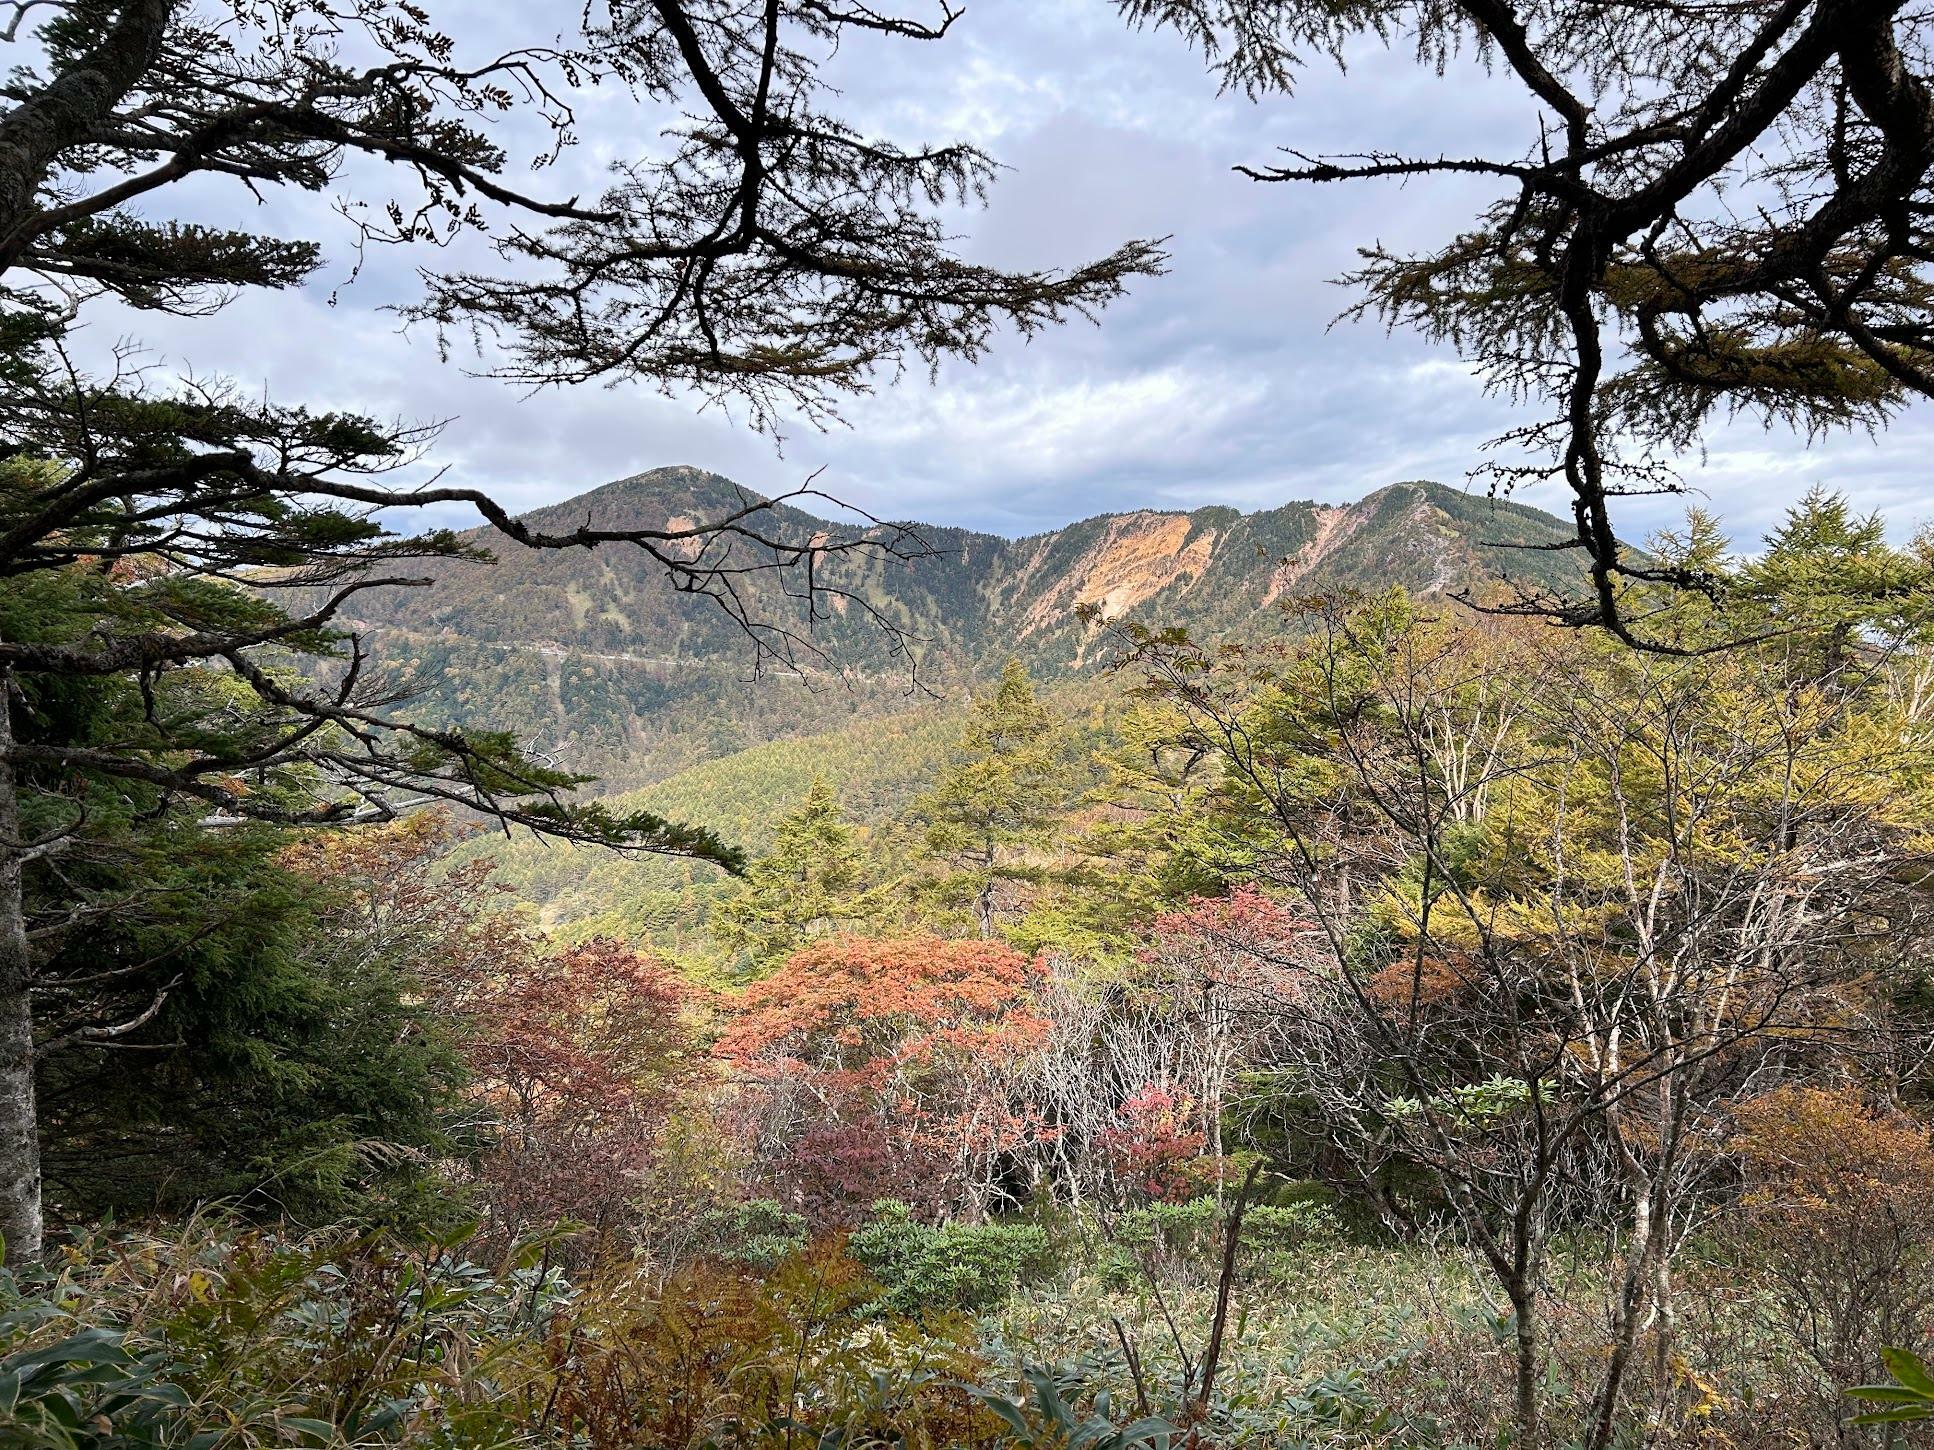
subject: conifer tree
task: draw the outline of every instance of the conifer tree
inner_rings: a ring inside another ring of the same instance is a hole
[[[1192,897],[1217,895],[1228,883],[1215,862],[1215,843],[1204,841],[1203,800],[1214,784],[1216,761],[1206,750],[1172,743],[1177,735],[1175,715],[1157,702],[1139,700],[1115,722],[1092,761],[1100,777],[1083,798],[1097,818],[1067,841],[1066,852],[1071,858],[1010,937],[1025,948],[1054,947],[1081,961],[1117,968],[1127,965],[1145,944],[1147,923]]]
[[[864,920],[878,906],[879,890],[870,884],[866,854],[832,784],[816,777],[800,807],[779,822],[774,850],[750,863],[742,877],[714,907],[709,923],[713,937],[722,946],[740,956],[760,975],[815,939],[847,929]]]
[[[1715,641],[1755,640],[1755,647],[1779,653],[1796,686],[1830,684],[1841,690],[1872,686],[1884,662],[1903,653],[1919,653],[1934,637],[1934,534],[1924,531],[1900,546],[1890,540],[1880,515],[1857,513],[1842,494],[1816,486],[1791,506],[1754,555],[1736,551],[1717,518],[1699,509],[1691,512],[1684,528],[1659,534],[1649,544],[1651,554],[1673,567],[1694,570],[1713,581],[1711,589],[1657,599],[1649,610],[1650,627],[1660,639],[1686,651],[1710,648]]]
[[[934,786],[916,801],[912,815],[924,828],[923,845],[929,857],[949,868],[939,885],[946,895],[969,902],[981,938],[993,936],[998,882],[1035,879],[1040,873],[1023,862],[1020,852],[1049,843],[1067,799],[1060,720],[1036,698],[1032,682],[1020,661],[1009,659],[997,688],[976,702],[970,723]]]
[[[1473,207],[1415,253],[1368,241],[1348,281],[1362,288],[1358,311],[1449,345],[1498,393],[1527,409],[1476,473],[1500,490],[1550,481],[1568,489],[1589,586],[1580,598],[1527,597],[1517,607],[1573,625],[1603,625],[1628,642],[1665,650],[1686,647],[1649,629],[1650,583],[1708,589],[1716,580],[1634,549],[1615,531],[1621,498],[1683,487],[1675,459],[1695,453],[1711,422],[1743,413],[1811,435],[1834,428],[1873,429],[1934,389],[1934,88],[1925,12],[1909,6],[1824,0],[1738,5],[1672,0],[1609,7],[1589,0],[1397,0],[1358,6],[1319,0],[1116,0],[1131,23],[1171,28],[1199,50],[1227,88],[1254,98],[1294,92],[1306,67],[1377,45],[1409,52],[1443,79],[1450,56],[1475,57],[1518,102],[1516,135],[1490,128],[1472,149],[1390,151],[1367,134],[1327,155],[1287,147],[1278,161],[1239,168],[1260,183],[1322,186],[1440,178],[1479,183]]]
[[[1762,554],[1738,567],[1735,588],[1750,606],[1777,620],[1789,631],[1784,642],[1795,669],[1811,680],[1826,680],[1838,675],[1862,655],[1926,642],[1934,628],[1934,538],[1924,532],[1900,548],[1890,542],[1879,514],[1857,515],[1844,495],[1817,486],[1788,510],[1780,526],[1767,536]]]

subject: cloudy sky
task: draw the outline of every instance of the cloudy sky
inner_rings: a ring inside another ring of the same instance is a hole
[[[1257,104],[1225,95],[1172,34],[1129,32],[1106,0],[975,0],[944,44],[854,42],[833,63],[846,114],[865,129],[907,143],[966,138],[1009,167],[985,211],[959,218],[966,252],[1027,266],[1076,264],[1133,237],[1172,235],[1172,274],[1140,285],[1095,327],[1077,323],[1025,344],[1010,339],[981,364],[910,376],[848,407],[846,429],[792,428],[782,454],[737,418],[627,385],[520,394],[466,372],[476,359],[440,360],[430,337],[401,335],[384,306],[410,296],[408,259],[374,254],[353,281],[349,235],[322,198],[274,197],[261,204],[211,188],[202,216],[323,239],[331,261],[302,293],[244,298],[215,319],[180,324],[130,323],[169,370],[223,369],[278,399],[450,422],[436,455],[453,477],[526,508],[662,463],[699,464],[771,493],[822,469],[821,486],[878,514],[1022,534],[1115,509],[1352,499],[1391,481],[1424,477],[1459,485],[1513,412],[1485,395],[1449,352],[1373,325],[1329,324],[1350,297],[1331,283],[1365,242],[1424,247],[1454,234],[1485,192],[1456,181],[1315,188],[1258,185],[1231,172],[1289,145],[1308,151],[1519,149],[1535,114],[1515,93],[1468,68],[1438,78],[1403,54],[1352,53],[1347,76],[1316,67],[1296,96]],[[1885,438],[1837,437],[1812,444],[1744,422],[1719,431],[1683,474],[1744,542],[1814,482],[1841,488],[1903,532],[1934,518],[1934,412],[1906,413]],[[593,188],[602,162],[650,139],[626,134],[638,117],[611,101],[585,112],[588,143],[567,156],[558,184]],[[478,51],[506,38],[519,7],[469,0],[455,31]],[[1630,505],[1624,527],[1634,536],[1669,520],[1682,504]],[[1555,488],[1521,494],[1525,502],[1563,508]],[[96,344],[121,323],[96,321]]]

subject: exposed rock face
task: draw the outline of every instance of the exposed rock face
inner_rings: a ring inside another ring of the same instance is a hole
[[[1193,536],[1188,516],[1141,512],[1108,518],[1101,543],[1070,572],[1075,605],[1098,607],[1106,618],[1127,617],[1140,605],[1174,586],[1183,591],[1202,576],[1213,554],[1218,534],[1211,528]],[[1068,604],[1052,590],[1042,592],[1027,610],[1019,632],[1024,635],[1060,622]]]
[[[1281,561],[1270,574],[1263,598],[1265,605],[1297,592],[1300,582],[1328,561],[1340,546],[1347,542],[1361,524],[1363,515],[1351,506],[1319,506],[1313,509],[1314,530],[1309,543],[1295,554]]]

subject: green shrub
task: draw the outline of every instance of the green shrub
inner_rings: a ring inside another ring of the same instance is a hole
[[[1193,1262],[1215,1259],[1221,1252],[1221,1230],[1228,1209],[1210,1196],[1179,1203],[1160,1203],[1135,1210],[1123,1216],[1118,1236],[1132,1248],[1160,1248]],[[1297,1249],[1334,1230],[1327,1206],[1312,1199],[1279,1204],[1251,1204],[1242,1219],[1242,1247],[1252,1256]]]
[[[982,1311],[998,1304],[1021,1283],[1040,1276],[1052,1265],[1047,1232],[1035,1225],[1010,1223],[929,1225],[915,1222],[906,1203],[884,1199],[873,1205],[873,1219],[850,1235],[846,1251],[881,1283],[884,1291],[872,1307],[875,1312],[917,1317],[937,1311]]]
[[[1063,1364],[1023,1366],[1016,1387],[974,1388],[973,1396],[1000,1420],[1006,1432],[1003,1443],[1014,1450],[1055,1450],[1076,1445],[1086,1450],[1164,1450],[1181,1442],[1185,1432],[1168,1420],[1146,1415],[1131,1421],[1118,1412],[1112,1392],[1097,1382],[1120,1362],[1108,1355],[1092,1355]]]
[[[1211,1282],[1220,1269],[1223,1229],[1228,1207],[1209,1196],[1180,1203],[1156,1203],[1128,1212],[1115,1222],[1094,1266],[1106,1284],[1122,1289],[1140,1281],[1151,1267],[1190,1281]],[[1242,1222],[1241,1264],[1246,1270],[1268,1276],[1286,1273],[1314,1247],[1341,1238],[1340,1224],[1332,1204],[1311,1194],[1285,1202],[1249,1204]]]
[[[411,1245],[338,1231],[289,1239],[196,1224],[172,1240],[118,1234],[76,1244],[45,1265],[0,1272],[0,1443],[49,1450],[210,1450],[230,1446],[436,1443],[452,1450],[513,1445],[543,1399],[544,1327],[571,1295],[559,1271],[543,1263],[555,1235],[525,1240],[494,1270],[468,1260],[460,1232]]]
[[[79,1450],[83,1447],[161,1447],[186,1440],[189,1397],[169,1379],[170,1366],[163,1352],[135,1354],[125,1346],[125,1333],[103,1326],[88,1326],[51,1344],[0,1355],[0,1435],[7,1444],[44,1450]],[[31,1306],[0,1318],[0,1342],[14,1343],[28,1330],[54,1318],[52,1306]]]
[[[807,1222],[801,1215],[786,1210],[773,1199],[746,1201],[703,1214],[700,1233],[709,1253],[718,1260],[765,1272],[806,1249],[809,1238]]]

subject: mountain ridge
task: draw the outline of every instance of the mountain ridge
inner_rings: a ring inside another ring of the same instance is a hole
[[[927,688],[957,695],[1016,655],[1048,683],[1095,668],[1094,627],[1083,611],[1189,628],[1208,638],[1280,632],[1292,626],[1282,605],[1300,596],[1403,586],[1426,596],[1480,588],[1507,575],[1528,589],[1575,589],[1580,574],[1560,548],[1570,528],[1533,507],[1414,480],[1388,484],[1349,504],[1296,500],[1248,513],[1226,506],[1110,512],[1018,538],[946,525],[838,523],[781,498],[765,514],[768,536],[790,542],[910,528],[928,552],[904,562],[868,552],[829,558],[818,569],[837,606],[815,620],[775,574],[748,576],[743,588],[750,612],[798,631],[823,653],[819,685],[839,675],[847,688],[829,692],[771,680],[754,689],[745,635],[713,603],[667,589],[654,562],[622,546],[542,552],[506,548],[485,529],[468,536],[495,552],[496,562],[433,561],[431,589],[373,591],[359,598],[354,624],[370,632],[377,661],[416,688],[428,717],[457,724],[498,723],[584,768],[632,784],[756,742],[828,728],[905,704],[911,677],[894,645],[910,643]],[[763,497],[713,472],[678,465],[634,474],[521,516],[539,530],[667,528],[716,517]],[[735,540],[735,563],[759,562],[757,550]],[[885,636],[875,619],[889,620],[900,639]]]

